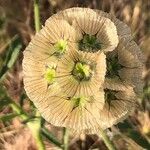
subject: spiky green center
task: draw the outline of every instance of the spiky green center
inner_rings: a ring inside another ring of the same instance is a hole
[[[76,79],[81,81],[82,80],[89,80],[92,74],[92,70],[90,66],[91,65],[84,64],[86,63],[78,62],[77,62],[74,67],[73,72],[72,72],[74,76]]]
[[[87,98],[83,96],[79,96],[81,97],[75,97],[70,100],[74,103],[73,104],[74,108],[78,107],[82,107],[80,108],[84,107],[87,101]]]
[[[54,83],[56,75],[56,73],[55,69],[51,68],[47,68],[45,72],[44,77],[46,80],[48,84],[50,84]]]
[[[101,44],[96,37],[97,36],[86,34],[83,36],[83,39],[79,41],[79,50],[89,52],[89,51],[94,52],[96,52],[101,49]]]
[[[64,54],[67,48],[68,47],[67,42],[66,40],[61,40],[63,39],[59,40],[56,44],[55,42],[54,48],[56,52],[54,53],[57,55],[59,55]]]

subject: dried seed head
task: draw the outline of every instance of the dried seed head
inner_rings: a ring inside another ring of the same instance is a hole
[[[67,127],[72,129],[76,132],[96,133],[98,131],[99,127],[105,129],[127,117],[135,105],[136,95],[142,91],[142,72],[144,59],[142,54],[137,45],[133,42],[130,30],[128,26],[111,15],[98,10],[94,10],[87,8],[72,8],[57,13],[48,19],[41,31],[34,36],[24,53],[23,65],[24,79],[24,83],[26,92],[29,97],[34,103],[46,120],[54,125],[59,126]]]
[[[98,55],[99,56],[93,54],[93,55],[74,51],[73,53],[73,51],[64,56],[64,59],[62,59],[58,62],[57,69],[57,80],[64,93],[71,97],[75,95],[78,96],[84,94],[84,96],[88,96],[98,91],[99,91],[99,87],[103,84],[105,76],[106,70],[105,55],[102,53]]]

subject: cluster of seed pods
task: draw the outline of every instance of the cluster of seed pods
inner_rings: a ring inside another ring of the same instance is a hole
[[[133,41],[129,27],[125,24],[110,14],[98,10],[94,10],[87,8],[70,8],[53,15],[48,19],[42,29],[33,38],[24,52],[23,66],[24,80],[24,85],[27,95],[35,105],[45,120],[54,125],[57,126],[70,128],[77,133],[95,133],[100,129],[98,128],[104,129],[108,128],[127,117],[132,111],[135,105],[137,99],[142,91],[142,82],[143,56],[137,44]]]

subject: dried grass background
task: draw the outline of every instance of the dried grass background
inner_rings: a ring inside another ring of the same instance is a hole
[[[148,0],[40,0],[40,8],[41,22],[42,24],[53,14],[61,10],[68,8],[77,6],[82,7],[87,7],[95,9],[99,9],[114,14],[118,18],[129,25],[131,29],[134,39],[138,44],[145,55],[146,60],[145,67],[143,72],[144,88],[143,92],[142,97],[138,102],[140,107],[135,111],[134,115],[131,116],[123,122],[108,130],[108,134],[113,140],[118,150],[135,150],[150,149],[150,1]],[[16,102],[22,106],[25,111],[32,115],[34,114],[34,106],[26,96],[23,88],[22,75],[22,66],[21,66],[23,54],[22,53],[35,33],[34,26],[33,0],[0,0],[0,71],[4,65],[9,46],[14,37],[16,36],[20,38],[20,42],[22,46],[21,50],[14,65],[6,73],[4,81],[0,83],[0,87],[3,86],[10,97]],[[24,123],[22,123],[18,117],[16,117],[4,122],[5,121],[0,120],[0,150],[37,150],[36,144],[30,132]],[[98,149],[105,150],[107,149],[101,139],[96,135],[89,136],[74,137],[70,135],[69,146],[69,150],[79,150]],[[62,129],[54,127],[46,123],[46,126],[60,139],[62,135]],[[13,112],[6,104],[4,107],[0,108],[0,118],[5,114]],[[59,149],[45,139],[44,140],[47,150],[54,150]],[[3,98],[3,91],[0,90],[0,105]]]

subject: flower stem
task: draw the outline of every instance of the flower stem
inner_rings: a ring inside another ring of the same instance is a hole
[[[27,124],[28,126],[31,130],[37,145],[38,149],[41,150],[45,150],[45,148],[42,138],[41,133],[41,129],[40,131],[41,127],[41,120],[40,115],[37,110],[36,116],[37,118],[32,121],[28,122]],[[40,30],[40,20],[39,5],[39,0],[34,0],[34,16],[35,28],[36,32],[39,32]]]
[[[63,134],[63,150],[67,150],[68,149],[68,145],[69,133],[68,129],[64,127]]]
[[[45,147],[43,141],[42,142],[42,137],[40,132],[41,124],[41,118],[35,118],[34,120],[30,120],[31,121],[27,122],[27,125],[31,132],[33,137],[34,137],[35,140],[38,148],[38,150],[45,150]],[[24,121],[29,120],[29,117],[22,109],[21,107],[20,109],[20,106],[16,104],[16,103],[12,101],[10,104],[10,105],[14,112],[17,112],[15,113],[19,114],[20,118]]]
[[[35,24],[35,28],[36,32],[39,32],[40,28],[40,19],[39,6],[39,0],[34,0],[34,18],[35,22],[34,20]]]
[[[38,118],[35,118],[34,121],[32,120],[33,123],[30,122],[32,121],[28,122],[27,121],[27,125],[32,132],[33,136],[35,136],[35,139],[40,150],[42,150],[43,146],[43,144],[39,133],[40,133],[39,129],[40,129],[43,136],[44,136],[52,142],[52,143],[61,148],[62,146],[62,144],[57,140],[55,136],[44,127],[39,128],[37,124],[36,125],[35,127],[33,124]],[[19,117],[23,120],[21,121],[26,121],[30,119],[30,118],[22,109],[22,108],[13,101],[10,100],[11,103],[10,104],[11,107],[15,113],[19,115]],[[38,133],[34,131],[38,130]]]
[[[41,131],[44,136],[54,144],[58,147],[62,148],[62,143],[60,143],[56,137],[51,133],[49,132],[47,128],[43,127],[42,129],[41,127]]]
[[[43,141],[42,138],[41,134],[38,133],[40,132],[38,132],[35,137],[36,145],[37,143],[38,150],[45,150],[45,146]]]
[[[100,135],[108,149],[111,150],[116,150],[116,149],[113,143],[112,143],[104,130],[100,129],[99,132],[100,130]]]
[[[41,118],[35,118],[34,120],[27,123],[27,125],[30,129],[32,132],[32,134],[35,140],[38,150],[45,150],[45,146],[43,141],[42,138],[40,130],[41,132],[40,128],[41,130]]]

